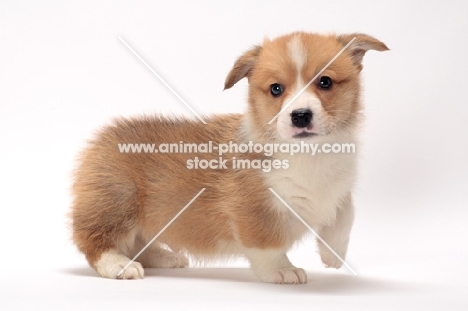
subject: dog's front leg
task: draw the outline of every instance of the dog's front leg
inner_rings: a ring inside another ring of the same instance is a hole
[[[329,226],[324,226],[319,229],[318,234],[344,261],[347,251],[351,229],[354,219],[354,206],[353,206],[351,194],[349,193],[338,208],[335,222]],[[334,254],[320,241],[318,241],[319,249],[322,262],[328,267],[339,269],[342,265],[341,260]]]
[[[266,249],[250,248],[246,250],[246,255],[250,262],[253,270],[259,279],[265,282],[283,284],[302,284],[307,282],[307,276],[304,270],[293,266],[286,255],[284,250],[280,249]]]

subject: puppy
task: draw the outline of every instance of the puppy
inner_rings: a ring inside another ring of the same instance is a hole
[[[148,116],[116,120],[101,130],[82,153],[74,176],[72,216],[74,242],[92,267],[103,277],[127,279],[143,278],[143,267],[154,268],[187,267],[189,262],[186,256],[203,261],[235,256],[246,256],[259,280],[276,283],[307,283],[306,271],[292,265],[286,254],[293,244],[309,231],[269,189],[274,191],[305,220],[338,255],[345,259],[353,217],[352,189],[356,174],[356,153],[288,153],[276,152],[271,155],[233,150],[223,156],[226,166],[204,169],[193,167],[193,159],[216,162],[220,156],[215,152],[184,153],[142,152],[122,152],[118,144],[207,144],[274,144],[313,143],[320,146],[345,143],[354,145],[361,116],[360,89],[360,74],[364,54],[369,50],[383,51],[388,49],[385,44],[372,37],[362,34],[340,35],[326,35],[298,32],[266,41],[244,53],[235,63],[225,80],[225,89],[229,89],[241,79],[248,78],[248,111],[244,114],[217,115],[206,119],[206,126],[197,120]],[[122,269],[202,188],[206,189],[144,252],[121,273]],[[320,257],[327,267],[339,268],[343,264],[323,243],[319,243]],[[278,165],[270,170],[235,166],[238,160],[260,163],[271,160]],[[354,37],[353,42],[296,98],[291,101],[299,92]]]

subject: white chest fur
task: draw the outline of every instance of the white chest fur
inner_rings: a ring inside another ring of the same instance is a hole
[[[341,201],[352,188],[356,173],[356,154],[344,153],[335,154],[331,153],[326,154],[322,153],[314,155],[306,154],[284,155],[278,157],[289,161],[289,169],[277,169],[265,174],[267,184],[275,191],[311,226],[316,228],[320,226],[329,225],[335,220],[337,208],[340,206]],[[282,210],[288,209],[276,197],[272,201],[275,208]]]

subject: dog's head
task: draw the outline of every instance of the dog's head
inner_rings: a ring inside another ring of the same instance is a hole
[[[370,36],[362,34],[339,35],[321,35],[298,32],[271,40],[265,40],[261,46],[256,46],[245,53],[236,61],[225,82],[225,89],[230,88],[242,78],[247,77],[249,84],[249,103],[248,126],[257,139],[289,141],[312,139],[351,130],[356,126],[360,110],[360,76],[362,58],[368,50],[388,51],[385,44]]]

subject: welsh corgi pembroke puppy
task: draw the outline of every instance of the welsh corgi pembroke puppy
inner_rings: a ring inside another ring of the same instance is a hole
[[[72,217],[74,242],[92,267],[104,278],[135,279],[144,277],[144,268],[176,268],[189,266],[189,259],[202,262],[238,256],[246,257],[259,280],[275,283],[307,283],[307,276],[304,270],[293,265],[285,253],[310,230],[289,210],[288,205],[343,259],[346,255],[353,218],[352,190],[356,174],[356,152],[320,152],[320,148],[340,144],[356,144],[357,129],[361,120],[360,77],[363,56],[369,50],[388,51],[385,44],[366,34],[326,35],[296,32],[263,43],[248,50],[235,62],[225,81],[225,89],[229,89],[241,79],[248,78],[248,111],[244,114],[229,114],[206,117],[206,125],[194,118],[164,117],[159,115],[117,119],[99,131],[79,157],[79,163],[74,175]],[[341,268],[342,262],[323,243],[318,242],[321,259],[326,267]],[[293,144],[304,146],[317,145],[319,152],[281,152],[282,148]],[[156,150],[128,150],[122,150],[122,144],[153,145]],[[189,206],[132,262],[134,257],[190,202]],[[257,147],[280,146],[272,152],[255,152],[251,146]],[[345,47],[342,53],[322,72],[323,68]],[[220,156],[221,146],[229,146],[228,150]],[[167,145],[179,149],[167,152]],[[205,148],[194,149],[198,146],[208,146],[212,151]],[[185,150],[185,143],[193,150]]]

